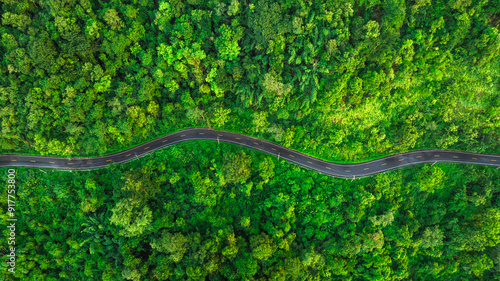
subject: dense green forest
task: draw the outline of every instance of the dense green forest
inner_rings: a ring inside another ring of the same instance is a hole
[[[253,135],[325,160],[356,161],[416,149],[453,149],[474,152],[500,153],[500,6],[497,0],[276,0],[0,0],[0,153],[28,153],[71,157],[109,154],[187,127],[205,127]],[[500,169],[483,166],[452,164],[418,165],[361,179],[337,179],[305,169],[254,150],[217,142],[200,141],[178,144],[129,163],[92,171],[57,171],[34,168],[16,168],[17,261],[15,275],[7,271],[5,261],[0,264],[0,280],[442,280],[500,280]],[[0,185],[0,215],[7,226],[7,184]],[[6,259],[8,228],[1,228],[0,256]],[[2,184],[8,169],[0,167]]]
[[[17,168],[19,229],[17,238],[20,248],[15,277],[23,280],[328,280],[499,280],[500,267],[500,169],[483,166],[451,164],[419,165],[361,179],[339,179],[319,174],[257,151],[233,145],[207,141],[198,141],[178,144],[129,163],[92,171],[53,171],[49,169]],[[0,267],[0,280],[12,280],[11,273]],[[1,212],[5,212],[6,196],[1,196]],[[0,244],[0,255],[5,255],[6,243]],[[8,231],[3,227],[1,241],[5,241]],[[0,174],[7,174],[7,169],[2,167]]]
[[[140,0],[1,0],[0,89],[0,150],[4,153],[17,152],[71,156],[80,155],[99,155],[119,150],[186,127],[209,127],[249,134],[267,139],[308,154],[331,160],[356,160],[421,148],[457,149],[466,151],[500,153],[500,100],[499,96],[500,66],[500,6],[496,0],[416,0],[336,0],[232,1],[172,0],[162,1]]]

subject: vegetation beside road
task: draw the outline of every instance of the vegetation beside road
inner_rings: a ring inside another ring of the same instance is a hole
[[[257,151],[230,144],[199,141],[178,144],[132,162],[100,170],[64,172],[41,169],[17,168],[19,230],[16,242],[22,250],[18,257],[15,276],[23,280],[39,279],[48,280],[72,279],[135,280],[255,280],[259,278],[281,280],[382,280],[422,279],[461,280],[480,278],[493,281],[500,273],[500,249],[499,206],[500,170],[491,167],[453,164],[419,165],[353,181],[320,175]],[[12,274],[1,269],[2,279],[10,280]],[[4,229],[0,240],[4,240],[7,233]],[[1,255],[6,251],[2,242]],[[1,201],[3,213],[6,202]]]

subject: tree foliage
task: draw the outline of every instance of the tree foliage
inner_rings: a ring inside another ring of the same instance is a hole
[[[16,203],[21,207],[16,225],[23,229],[15,236],[19,251],[15,275],[2,269],[0,279],[83,280],[87,279],[122,280],[222,279],[226,280],[261,279],[345,280],[350,279],[416,279],[458,280],[475,279],[494,280],[498,277],[500,236],[499,217],[500,171],[493,167],[451,164],[419,165],[352,181],[318,174],[256,151],[234,145],[214,142],[192,142],[175,145],[133,162],[100,170],[60,172],[47,169],[17,168],[16,181],[22,183]],[[228,161],[245,171],[245,181],[229,181],[234,170]],[[420,188],[421,178],[442,183],[442,188],[428,189]],[[428,173],[437,167],[441,173]],[[3,199],[1,211],[8,203]],[[7,229],[0,236],[6,239]],[[2,254],[7,255],[8,251],[3,247]],[[5,220],[8,214],[0,213]]]
[[[401,0],[354,1],[289,1],[275,2],[264,0],[246,2],[237,0],[213,1],[137,1],[100,3],[85,1],[5,1],[1,8],[0,49],[0,104],[1,112],[0,149],[7,152],[24,152],[70,156],[83,155],[100,155],[125,148],[186,127],[203,126],[248,133],[324,159],[350,161],[421,148],[436,148],[498,153],[499,99],[498,94],[500,43],[497,20],[498,10],[492,1],[405,2]],[[276,128],[286,131],[302,128],[291,140]]]

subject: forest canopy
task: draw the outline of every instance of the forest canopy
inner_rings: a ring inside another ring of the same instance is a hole
[[[152,1],[2,0],[0,36],[0,151],[64,156],[99,155],[120,150],[180,129],[190,127],[208,127],[249,134],[325,159],[351,161],[422,148],[454,149],[475,152],[499,153],[500,101],[499,95],[500,63],[499,7],[495,1],[335,1],[331,0],[313,1],[294,0],[282,1],[197,1]]]
[[[324,159],[349,162],[418,149],[449,149],[500,154],[500,6],[496,0],[355,0],[207,0],[0,0],[0,152],[51,155],[68,157],[101,155],[115,152],[188,127],[206,127],[251,135]],[[455,164],[419,165],[355,180],[334,178],[304,169],[255,150],[217,142],[201,141],[178,144],[129,163],[92,171],[58,171],[34,168],[15,168],[18,185],[17,271],[13,275],[0,264],[0,280],[45,280],[402,280],[425,279],[447,280],[498,279],[500,275],[500,170],[492,167]],[[0,218],[7,223],[7,196],[0,196]],[[0,254],[5,260],[8,250],[2,241]],[[7,241],[8,229],[2,228],[0,240]],[[1,185],[0,190],[5,194],[8,185]]]
[[[282,159],[240,146],[209,141],[192,141],[166,148],[133,162],[98,170],[65,172],[31,168],[17,168],[19,219],[17,242],[21,246],[15,275],[0,267],[0,280],[40,280],[302,280],[496,280],[500,274],[500,170],[493,167],[445,163],[418,165],[357,180],[335,178],[296,166]],[[0,211],[5,224],[6,217],[6,196],[1,196]],[[5,241],[9,231],[5,227],[0,234],[0,240]],[[0,255],[7,255],[6,243],[0,243]],[[7,174],[7,168],[1,168],[0,173]]]

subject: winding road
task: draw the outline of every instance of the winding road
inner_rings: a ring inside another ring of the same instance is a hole
[[[214,130],[207,128],[192,128],[173,133],[132,148],[116,153],[98,157],[76,158],[71,159],[59,157],[40,156],[9,154],[0,156],[0,167],[11,167],[16,166],[61,169],[73,170],[82,169],[86,170],[105,167],[112,163],[124,163],[138,158],[161,148],[177,143],[192,140],[210,140],[236,144],[262,151],[297,164],[331,176],[345,178],[353,178],[366,176],[401,167],[424,163],[447,162],[484,165],[500,167],[500,155],[491,155],[442,150],[422,150],[393,155],[365,162],[352,164],[343,164],[324,161],[267,141],[240,134]]]

